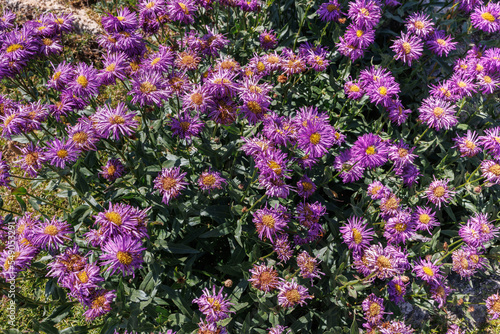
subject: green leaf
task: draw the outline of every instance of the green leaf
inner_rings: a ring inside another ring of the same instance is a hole
[[[26,195],[27,193],[27,192],[26,188],[22,187],[18,187],[14,189],[11,193],[14,195]]]

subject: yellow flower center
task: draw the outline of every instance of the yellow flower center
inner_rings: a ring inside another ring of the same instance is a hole
[[[88,136],[85,132],[81,131],[74,134],[72,138],[73,141],[79,144],[83,144],[88,140]]]
[[[133,259],[130,253],[126,252],[118,251],[116,255],[117,258],[120,263],[126,265],[126,266],[130,265]]]
[[[259,72],[261,72],[265,70],[266,68],[264,63],[260,61],[259,61],[257,65],[257,68]]]
[[[495,164],[491,166],[488,170],[496,176],[500,176],[500,166],[499,164]]]
[[[52,78],[54,80],[58,80],[62,73],[60,72],[62,71],[59,71],[55,73],[54,74]]]
[[[93,300],[91,308],[93,309],[102,308],[106,303],[106,297],[103,295],[100,296]]]
[[[148,94],[157,90],[156,86],[151,83],[147,81],[145,82],[140,84],[139,90],[144,94]]]
[[[386,87],[384,86],[382,86],[378,88],[379,92],[382,96],[386,96],[387,95],[387,91],[388,91]]]
[[[86,88],[88,86],[88,82],[87,78],[83,75],[80,75],[76,80],[78,84],[79,84],[83,87]]]
[[[465,146],[469,149],[474,149],[476,145],[472,142],[468,140],[465,141]]]
[[[42,41],[45,46],[50,46],[54,43],[53,42],[52,40],[48,38],[44,38]]]
[[[427,225],[430,221],[431,217],[427,214],[424,213],[419,215],[419,222],[425,225]]]
[[[369,146],[365,151],[366,154],[368,155],[372,155],[376,153],[376,150],[374,146]]]
[[[221,306],[220,302],[216,299],[211,297],[208,297],[207,300],[212,306],[215,309],[213,310],[219,311],[221,310]]]
[[[436,41],[439,45],[444,46],[446,45],[446,41],[443,39],[437,39]]]
[[[123,21],[125,18],[126,17],[120,16],[115,17],[120,21]]]
[[[408,155],[408,150],[407,150],[403,148],[399,148],[398,151],[399,157],[402,158],[403,158]]]
[[[282,171],[282,170],[279,164],[276,162],[272,160],[268,162],[268,166],[273,170],[275,174],[280,175],[281,175]]]
[[[78,278],[81,283],[86,283],[90,280],[89,279],[87,272],[84,270],[80,272],[77,275]]]
[[[164,177],[162,180],[162,188],[167,191],[171,189],[176,186],[177,182],[174,178],[168,177]]]
[[[463,81],[459,81],[458,84],[458,85],[460,88],[464,88],[468,85]]]
[[[263,215],[261,219],[262,224],[267,227],[270,228],[274,228],[275,224],[275,220],[273,216],[271,215]]]
[[[433,110],[433,112],[434,116],[439,117],[444,113],[444,109],[440,107],[435,107]]]
[[[115,115],[110,117],[109,118],[109,122],[112,124],[123,124],[125,123],[125,119],[121,116],[119,115]]]
[[[445,192],[445,188],[443,186],[440,186],[436,187],[433,191],[434,196],[439,198],[440,197],[444,196]]]
[[[59,158],[63,159],[67,157],[68,155],[68,151],[64,149],[60,149],[62,150],[58,150],[56,154]]]
[[[395,230],[399,232],[403,232],[406,231],[407,227],[407,224],[403,223],[397,223],[395,226]]]
[[[372,302],[369,307],[369,315],[373,317],[378,315],[379,313],[380,315],[381,307],[378,303],[374,302]]]
[[[13,44],[8,47],[7,47],[6,51],[7,53],[11,53],[16,51],[20,49],[22,50],[25,48],[22,45],[18,44]]]
[[[262,109],[260,105],[255,101],[249,101],[248,103],[247,101],[247,106],[250,110],[252,112],[255,114],[259,114],[262,113]]]
[[[394,286],[398,295],[401,295],[402,293],[402,289],[400,285],[399,284],[395,284],[395,286]]]
[[[305,192],[306,191],[310,191],[313,187],[313,186],[310,182],[302,181],[301,184]]]
[[[271,64],[276,64],[280,61],[279,57],[275,56],[272,55],[267,58],[267,62]]]
[[[150,9],[154,6],[154,2],[150,2],[144,6],[148,9]]]
[[[193,103],[199,106],[203,103],[203,95],[199,93],[195,93],[191,95],[190,98]]]
[[[492,23],[493,22],[495,21],[495,17],[489,12],[484,12],[486,13],[482,13],[481,16],[483,19],[488,21]]]
[[[484,82],[488,83],[489,85],[492,81],[492,80],[490,76],[485,75],[483,78]]]
[[[116,171],[116,167],[113,165],[109,165],[109,168],[108,166],[107,171],[108,175],[112,176],[114,175]]]
[[[423,29],[425,26],[423,22],[421,21],[416,21],[414,24],[415,28],[419,30]]]
[[[314,144],[312,145],[316,145],[320,142],[321,136],[319,133],[316,132],[310,135],[310,143]]]
[[[360,87],[357,85],[354,84],[350,86],[349,89],[352,92],[358,92],[360,91]]]
[[[105,218],[110,221],[114,224],[118,226],[121,226],[122,224],[122,218],[120,214],[114,211],[109,212],[105,213]]]
[[[205,176],[202,179],[202,183],[207,186],[212,186],[214,185],[216,181],[216,177],[210,174]]]
[[[390,260],[386,257],[382,255],[381,255],[377,258],[376,262],[378,267],[381,268],[392,268],[392,266]]]
[[[360,244],[361,243],[363,239],[362,235],[359,231],[358,229],[354,228],[352,230],[352,235],[353,239],[356,244]]]
[[[44,228],[44,234],[50,235],[53,236],[57,235],[58,231],[57,227],[54,225],[49,225]]]
[[[410,43],[406,42],[405,41],[402,45],[403,49],[405,53],[405,54],[409,54],[411,51],[411,47]]]
[[[366,8],[361,8],[360,11],[364,16],[369,16],[370,13],[369,12]]]
[[[371,189],[371,193],[372,195],[376,195],[382,187],[380,186],[376,186]]]
[[[433,272],[432,268],[426,266],[425,265],[422,269],[424,273],[428,276],[432,276],[430,277],[434,276],[434,270]]]
[[[363,36],[364,34],[365,33],[361,30],[357,30],[356,33],[356,35],[358,38]]]
[[[31,166],[32,165],[36,164],[36,163],[38,160],[39,154],[36,152],[31,152],[33,153],[29,153],[25,156],[25,160],[26,164]]]
[[[180,2],[178,2],[178,4],[187,16],[189,13],[189,11],[187,7],[184,3]]]
[[[114,71],[116,66],[113,62],[112,64],[108,65],[105,69],[105,71],[110,72]]]
[[[299,293],[297,289],[292,289],[284,293],[285,297],[288,301],[290,304],[294,304],[298,303],[301,299],[300,293]]]
[[[334,10],[338,10],[338,7],[336,5],[330,4],[326,7],[328,11],[329,12],[333,12]]]

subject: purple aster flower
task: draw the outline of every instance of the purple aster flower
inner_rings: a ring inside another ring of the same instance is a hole
[[[46,121],[49,113],[47,107],[43,105],[41,101],[32,102],[21,110],[21,114],[25,121],[24,120],[23,128],[27,131],[40,130],[42,122]]]
[[[500,5],[497,3],[490,3],[485,6],[477,6],[474,11],[471,15],[471,20],[472,26],[476,28],[484,31],[488,33],[492,33],[500,30],[500,18],[499,20],[500,12]]]
[[[285,74],[290,75],[301,73],[306,70],[306,66],[305,59],[299,55],[295,54],[292,50],[284,49],[282,52],[282,57],[281,68]]]
[[[212,190],[218,189],[222,189],[227,183],[227,181],[221,176],[219,172],[215,172],[210,170],[208,172],[206,171],[201,174],[198,180],[198,184],[201,190],[208,190],[209,194]]]
[[[489,315],[491,320],[499,319],[500,317],[500,296],[498,293],[490,296],[486,299],[486,306],[488,314]]]
[[[395,277],[388,283],[388,287],[389,299],[394,302],[397,303],[404,301],[404,295],[406,294],[407,284],[408,286],[408,281],[405,283],[401,277]]]
[[[445,179],[446,180],[437,180],[434,175],[434,180],[425,191],[425,196],[428,200],[430,202],[436,205],[440,209],[442,204],[445,205],[449,203],[452,199],[456,192],[451,189],[448,185],[449,180]]]
[[[193,71],[197,69],[201,60],[201,59],[196,52],[189,50],[185,51],[177,54],[175,61],[175,67],[181,70],[182,71]]]
[[[198,115],[192,116],[187,112],[181,112],[178,117],[172,117],[170,123],[172,134],[177,135],[182,139],[186,139],[189,144],[192,140],[192,137],[199,137],[199,134],[204,127],[204,123],[200,119]]]
[[[264,152],[259,156],[257,156],[256,162],[256,166],[260,171],[261,175],[265,177],[269,177],[270,179],[285,178],[291,178],[288,175],[291,170],[287,168],[288,161],[287,158],[287,154],[276,149],[269,149],[265,152]]]
[[[368,322],[372,324],[376,324],[380,323],[383,318],[383,314],[385,313],[385,308],[383,304],[383,299],[378,297],[372,293],[367,298],[363,300],[362,304],[362,308],[364,313],[364,317]]]
[[[208,94],[206,86],[198,85],[194,85],[191,90],[186,92],[182,99],[184,109],[192,109],[198,112],[202,112],[202,113],[206,112],[208,107],[213,103],[211,96]]]
[[[61,121],[61,116],[66,116],[74,112],[75,109],[79,109],[76,101],[73,97],[68,94],[63,93],[60,97],[60,101],[57,102],[53,105],[49,105],[49,110],[51,115],[55,117],[58,121]]]
[[[444,53],[448,57],[449,52],[455,49],[457,42],[453,42],[451,36],[446,36],[444,31],[440,30],[433,34],[431,39],[426,42],[427,45],[431,51],[441,57]]]
[[[3,124],[2,135],[5,139],[10,139],[12,135],[16,135],[23,132],[23,125],[25,124],[25,120],[22,116],[20,111],[21,105],[16,105],[11,107],[3,109],[3,115],[0,115],[0,120]]]
[[[154,189],[158,189],[162,197],[162,202],[167,205],[168,205],[171,199],[175,199],[180,195],[180,191],[183,190],[188,183],[184,181],[184,177],[185,177],[187,173],[181,173],[180,167],[173,167],[171,168],[164,168],[154,181]]]
[[[409,116],[412,112],[412,110],[408,109],[406,109],[398,98],[392,100],[386,108],[389,114],[388,116],[390,121],[397,124],[397,125],[401,125],[406,122]]]
[[[99,135],[104,138],[108,138],[111,134],[112,138],[117,141],[123,136],[129,136],[133,134],[139,123],[134,118],[137,114],[129,110],[123,102],[120,102],[114,110],[110,105],[106,104],[101,108],[92,116],[92,120],[95,124],[95,128]]]
[[[308,294],[308,290],[305,286],[299,285],[296,281],[294,277],[290,283],[282,279],[278,288],[279,291],[278,296],[278,303],[281,307],[286,308],[291,308],[297,305],[303,305],[307,303],[305,299],[310,299],[314,298],[313,296]]]
[[[406,210],[404,210],[396,213],[395,215],[388,219],[385,225],[384,237],[387,239],[388,243],[394,244],[405,243],[415,235],[415,230],[416,228],[415,223],[412,219],[411,213]]]
[[[260,34],[259,39],[260,45],[263,50],[275,49],[278,44],[277,36],[273,29],[269,30],[266,29]]]
[[[174,63],[175,55],[171,48],[162,46],[158,49],[160,50],[149,55],[147,59],[145,59],[143,65],[145,70],[161,74],[165,72],[169,72],[169,70],[173,67]]]
[[[299,223],[303,226],[310,229],[312,225],[318,223],[319,219],[326,214],[326,208],[318,201],[314,203],[298,203],[296,210],[296,215],[295,217]]]
[[[455,126],[459,122],[455,115],[455,111],[454,106],[450,103],[444,100],[437,98],[431,97],[424,99],[419,111],[420,114],[419,119],[426,124],[431,127],[437,130],[443,129],[449,129]]]
[[[320,158],[329,152],[327,150],[333,146],[334,139],[333,135],[334,131],[333,127],[327,123],[320,121],[316,121],[314,119],[306,121],[306,125],[299,127],[297,134],[298,139],[297,143],[299,149],[303,150],[305,154],[306,154],[313,158]]]
[[[477,213],[468,220],[466,225],[462,225],[459,230],[459,236],[471,247],[484,247],[484,245],[491,241],[498,236],[498,229],[490,222],[488,222],[488,216],[485,214]]]
[[[312,283],[314,278],[320,278],[320,275],[324,275],[324,273],[320,271],[317,267],[319,263],[316,257],[313,257],[308,254],[307,251],[304,251],[297,256],[297,264],[300,270],[300,274],[302,278],[310,278]]]
[[[389,106],[393,103],[393,99],[397,97],[397,95],[400,91],[399,84],[395,81],[393,77],[383,78],[385,77],[381,77],[376,80],[366,85],[365,92],[370,98],[370,102],[374,103],[378,105],[381,104],[385,107]]]
[[[111,304],[116,297],[115,290],[97,289],[93,290],[89,297],[85,298],[84,304],[88,309],[84,313],[87,321],[91,321],[111,311]]]
[[[375,39],[375,31],[373,28],[365,27],[354,24],[350,24],[347,29],[344,36],[346,41],[350,44],[361,49],[365,49],[369,47],[373,43]]]
[[[12,12],[4,9],[4,11],[1,17],[0,18],[0,32],[1,30],[5,31],[13,28],[16,16],[17,15]]]
[[[414,213],[413,212],[412,218],[415,224],[417,230],[427,230],[431,234],[431,228],[436,227],[440,225],[439,221],[435,217],[435,212],[431,208],[427,207],[423,207],[417,206]]]
[[[255,211],[253,215],[253,221],[260,239],[263,240],[269,239],[272,243],[277,234],[282,232],[288,225],[288,220],[286,216],[281,211],[276,208],[268,208],[267,203],[265,208]]]
[[[10,183],[10,167],[6,161],[2,159],[2,152],[0,152],[0,186],[4,186],[8,187]]]
[[[388,153],[387,143],[383,141],[379,136],[371,133],[368,133],[358,138],[354,144],[352,148],[352,154],[355,158],[364,167],[369,168],[373,168],[381,166],[387,161],[388,157],[387,153]]]
[[[307,198],[313,194],[316,190],[316,186],[312,180],[306,175],[303,175],[301,179],[297,182],[297,191],[298,195],[304,198]]]
[[[273,249],[276,253],[279,260],[286,263],[293,255],[293,250],[288,239],[288,235],[286,234],[282,234],[278,236],[277,236],[273,244]]]
[[[485,160],[481,162],[480,170],[481,168],[482,175],[485,179],[487,181],[493,184],[500,184],[500,165],[497,161],[493,160]]]
[[[406,325],[404,322],[400,321],[391,321],[387,327],[381,327],[380,329],[380,333],[383,334],[394,334],[398,333],[403,334],[410,334],[414,333],[414,331],[411,327]]]
[[[402,275],[409,266],[406,254],[394,246],[389,245],[385,248],[380,244],[373,245],[366,249],[363,256],[363,261],[370,273],[372,273],[380,279],[384,280],[398,275]]]
[[[188,76],[185,71],[179,71],[173,70],[169,75],[167,80],[168,84],[172,90],[176,95],[181,96],[185,94],[185,92],[190,90],[191,88],[191,81],[190,81]]]
[[[321,4],[317,12],[318,15],[322,21],[337,21],[340,17],[342,13],[341,10],[341,5],[337,2],[339,1],[333,0],[335,1],[326,2]]]
[[[414,151],[415,147],[410,148],[409,145],[405,144],[401,139],[397,144],[390,145],[388,149],[388,157],[393,161],[396,166],[402,166],[408,163],[413,163],[417,155],[412,153]]]
[[[497,90],[500,86],[500,80],[496,75],[492,74],[491,75],[485,74],[480,74],[477,79],[478,85],[481,90],[482,94],[491,94]]]
[[[241,138],[245,143],[239,148],[247,155],[249,155],[256,159],[260,158],[261,155],[265,155],[268,150],[274,150],[273,144],[270,140],[262,136],[258,137],[247,138],[243,137]]]
[[[277,145],[283,145],[285,146],[289,143],[295,145],[296,141],[296,136],[297,128],[292,119],[284,116],[279,116],[273,112],[269,112],[263,120],[264,127],[262,131],[265,137],[273,143]]]
[[[34,40],[33,31],[25,27],[21,30],[16,30],[9,32],[3,34],[2,39],[2,46],[0,47],[0,51],[5,58],[10,62],[15,62],[19,60],[28,60],[36,52],[38,48],[37,44]]]
[[[349,80],[344,85],[344,91],[348,98],[351,99],[357,100],[361,99],[364,95],[365,94],[364,89],[361,88],[357,81],[353,81]]]
[[[84,151],[91,150],[96,150],[96,143],[100,140],[90,120],[84,117],[79,119],[77,124],[68,128],[69,140],[79,149]]]
[[[84,63],[79,63],[76,67],[74,76],[72,78],[68,83],[68,87],[71,91],[73,95],[84,98],[90,96],[98,96],[99,90],[100,82],[98,78],[98,72],[95,68]]]
[[[425,38],[431,35],[434,30],[434,24],[427,14],[417,12],[412,14],[407,18],[406,23],[406,27],[409,33],[415,34],[417,36],[421,38]]]
[[[458,3],[460,4],[459,9],[463,10],[467,12],[471,12],[474,8],[476,8],[478,4],[482,4],[483,2],[483,0],[459,0]]]
[[[440,269],[441,265],[435,265],[430,261],[425,259],[421,259],[417,261],[416,260],[413,266],[413,270],[416,276],[428,283],[440,283],[443,278],[442,274],[440,273]]]
[[[344,37],[339,37],[339,42],[335,44],[339,52],[345,56],[350,58],[352,62],[359,58],[363,57],[364,53],[364,49],[362,49],[350,43],[351,41],[348,40],[343,38]]]
[[[102,168],[102,169],[99,173],[100,176],[111,182],[115,181],[117,179],[125,174],[125,167],[121,161],[122,160],[116,159],[109,159],[106,164]]]
[[[264,264],[254,265],[252,269],[249,270],[252,276],[248,280],[253,287],[264,292],[265,294],[274,290],[278,287],[279,283],[277,271],[273,267],[269,267]]]
[[[382,215],[387,217],[391,217],[397,214],[400,210],[400,206],[399,206],[401,199],[400,199],[395,195],[393,193],[389,193],[386,197],[382,198],[380,206],[380,208]]]
[[[486,267],[488,263],[487,259],[480,257],[480,254],[476,248],[467,247],[463,247],[452,252],[452,270],[459,274],[463,278],[469,278],[473,276],[477,270],[482,269]]]
[[[138,28],[139,24],[137,17],[135,13],[130,11],[130,9],[126,7],[119,9],[116,17],[108,13],[108,15],[101,18],[101,22],[104,29],[109,33],[115,33],[123,31],[127,31],[132,32]]]
[[[466,333],[462,330],[461,330],[459,326],[455,324],[451,324],[448,328],[446,334],[464,334]]]
[[[445,82],[441,82],[437,85],[432,84],[429,86],[430,90],[429,92],[431,96],[440,99],[448,101],[455,101],[456,99],[454,95],[453,94],[452,88],[450,82],[446,81]]]
[[[360,70],[359,81],[361,85],[363,89],[378,82],[381,80],[386,80],[395,81],[390,71],[382,67],[378,67],[372,66],[367,69]]]
[[[73,233],[71,226],[66,222],[59,220],[54,216],[51,221],[44,221],[34,228],[33,233],[33,238],[32,240],[35,245],[43,249],[47,249],[51,251],[59,249],[59,245],[63,245],[67,241],[72,239],[68,235]]]
[[[353,250],[354,252],[361,253],[364,249],[369,247],[370,243],[373,239],[374,232],[372,228],[367,228],[366,220],[363,218],[352,216],[347,219],[347,224],[339,228],[343,238],[343,242],[348,245],[348,248]]]
[[[210,111],[209,118],[218,124],[227,125],[231,125],[235,121],[238,114],[238,109],[236,103],[232,99],[228,98],[224,98],[220,99],[216,99],[213,104]]]
[[[250,124],[255,124],[260,121],[266,116],[270,109],[268,108],[270,104],[270,100],[267,96],[259,94],[250,94],[245,95],[242,102],[243,104],[240,108],[241,112],[245,113],[246,118]]]
[[[124,277],[131,274],[135,278],[135,270],[142,268],[143,259],[142,254],[146,248],[141,246],[141,240],[125,235],[119,235],[113,236],[101,247],[103,252],[100,257],[102,267],[109,265],[107,269],[112,276],[117,271],[122,272]]]
[[[449,294],[451,290],[447,285],[445,280],[442,281],[437,283],[435,282],[431,282],[430,287],[431,298],[438,304],[437,307],[439,308],[443,308],[443,307],[446,303],[446,299]]]
[[[268,328],[268,332],[269,331],[267,334],[291,334],[291,329],[286,330],[289,327],[285,326],[278,325],[272,328]]]
[[[350,18],[358,25],[369,28],[374,28],[378,23],[381,17],[382,10],[376,1],[370,0],[357,0],[349,3],[348,17]]]
[[[390,48],[396,53],[394,57],[397,60],[401,60],[411,66],[413,60],[417,60],[422,55],[423,47],[423,41],[418,37],[413,35],[401,33],[400,38],[394,41],[394,43]]]
[[[55,28],[55,34],[68,33],[72,31],[73,31],[73,26],[74,18],[72,13],[64,13],[59,15],[52,13],[50,13],[50,21]]]
[[[479,137],[479,141],[482,146],[483,146],[484,150],[489,151],[490,154],[494,156],[499,155],[500,155],[500,127],[494,127],[496,128],[486,129],[485,131],[485,135]]]
[[[162,100],[168,100],[171,95],[171,89],[159,73],[154,72],[142,72],[136,76],[132,77],[132,91],[128,94],[133,96],[131,102],[140,105],[141,107],[154,104],[158,106],[162,105]]]
[[[78,160],[79,156],[81,152],[75,145],[71,140],[61,141],[57,138],[47,143],[48,149],[45,154],[45,157],[50,164],[63,169],[65,168],[67,164],[70,164]]]
[[[417,181],[421,174],[419,169],[417,168],[415,164],[410,163],[406,163],[404,164],[395,168],[395,173],[396,175],[401,177],[403,181],[404,185],[410,187],[419,182]]]
[[[199,324],[198,322],[198,328],[199,326],[197,333],[218,334],[228,334],[228,333],[225,327],[219,327],[216,322],[211,322],[202,320]]]
[[[9,246],[4,249],[0,253],[0,277],[3,277],[7,282],[16,278],[18,273],[24,270],[29,267],[31,263],[35,258],[38,253],[38,249],[37,248],[25,245],[19,242],[14,242],[13,247]]]
[[[206,316],[206,320],[210,322],[216,322],[225,319],[229,317],[229,313],[234,313],[234,311],[230,311],[230,307],[234,305],[227,300],[227,294],[223,294],[223,288],[220,289],[218,293],[216,293],[216,288],[214,285],[212,288],[212,292],[207,288],[203,289],[203,295],[193,300],[193,304],[194,303],[198,304],[200,311]]]
[[[335,158],[334,167],[338,172],[342,172],[339,175],[344,183],[349,183],[354,182],[362,178],[365,168],[360,162],[358,157],[355,158],[351,152],[353,150],[349,149],[340,153],[340,155]]]
[[[98,76],[100,80],[102,85],[108,85],[115,84],[116,79],[124,80],[126,77],[126,71],[128,67],[127,56],[122,52],[117,52],[111,53],[107,52],[109,53],[104,57],[103,65],[103,69],[99,72]]]
[[[84,294],[86,294],[88,290],[99,288],[99,283],[105,281],[100,275],[100,267],[94,263],[90,263],[85,265],[80,271],[71,273],[68,279],[68,283],[66,287],[70,289],[71,291],[70,295],[74,296]]]
[[[391,190],[380,182],[381,181],[375,181],[369,185],[367,191],[370,196],[371,196],[372,200],[381,199],[387,197],[391,194]]]
[[[478,144],[478,137],[475,131],[468,130],[467,135],[463,136],[458,136],[453,139],[455,143],[454,147],[458,148],[462,157],[472,157],[478,154],[481,150]]]
[[[84,269],[88,263],[88,259],[87,256],[83,256],[80,251],[78,246],[74,243],[73,247],[69,247],[65,249],[64,253],[59,254],[56,258],[47,265],[50,269],[47,276],[57,278],[58,283],[62,286],[69,286],[69,277],[74,274]]]
[[[476,93],[476,89],[477,85],[473,83],[474,79],[468,76],[467,74],[455,73],[450,79],[451,86],[453,95],[458,99],[465,97],[470,97]]]
[[[229,97],[233,97],[236,93],[236,85],[234,81],[236,74],[233,72],[226,70],[220,70],[213,73],[207,79],[207,86],[209,91],[212,96],[219,98]]]

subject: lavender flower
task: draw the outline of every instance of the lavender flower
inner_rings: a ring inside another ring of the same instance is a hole
[[[339,228],[343,238],[343,242],[347,244],[349,249],[359,253],[370,246],[370,242],[371,242],[373,238],[374,232],[372,228],[367,228],[366,220],[358,217],[353,216],[347,219],[347,224]]]
[[[95,113],[92,117],[93,122],[95,123],[95,127],[100,136],[104,138],[108,138],[111,135],[114,140],[119,140],[121,136],[129,136],[133,134],[139,123],[134,118],[137,114],[134,112],[130,112],[124,103],[120,102],[114,110],[110,105],[106,104]]]
[[[308,294],[308,289],[303,286],[298,284],[294,278],[291,282],[284,281],[283,279],[278,287],[279,292],[278,295],[278,302],[281,307],[286,308],[291,308],[297,305],[302,305],[306,304],[306,299],[311,299],[314,297]]]
[[[73,233],[70,225],[66,222],[61,221],[54,216],[50,221],[46,221],[40,224],[34,228],[33,233],[33,243],[38,247],[43,248],[41,249],[55,250],[59,249],[59,246],[64,244],[66,241],[71,240],[69,235]]]
[[[180,195],[180,191],[183,190],[188,183],[183,180],[187,173],[181,173],[180,167],[173,167],[171,168],[164,168],[154,181],[154,189],[158,189],[162,197],[162,202],[167,205],[168,205],[171,199],[175,199]]]
[[[141,247],[141,240],[128,236],[118,235],[108,240],[102,247],[103,252],[100,257],[102,267],[109,265],[107,269],[112,276],[117,271],[122,272],[124,276],[132,274],[135,278],[135,270],[142,268],[143,261],[142,252],[147,248]]]
[[[430,184],[428,188],[425,192],[425,196],[428,200],[430,202],[436,205],[440,209],[442,204],[444,205],[449,203],[452,199],[455,194],[455,191],[451,190],[448,184],[449,180],[437,180],[434,175],[434,181]]]
[[[80,149],[77,148],[73,142],[69,140],[61,141],[56,138],[48,143],[48,150],[45,154],[45,158],[53,165],[60,168],[64,169],[66,166],[66,164],[70,164],[78,160],[80,153]]]
[[[398,60],[401,60],[411,66],[413,60],[417,60],[422,55],[423,47],[423,41],[419,37],[408,34],[401,33],[400,39],[395,40],[393,46],[390,48],[397,54],[393,57]]]
[[[203,289],[203,295],[193,300],[193,304],[194,303],[198,304],[200,310],[206,317],[207,321],[212,322],[216,322],[225,319],[229,317],[229,313],[234,313],[234,311],[230,311],[230,308],[233,304],[228,301],[226,295],[222,293],[223,289],[222,287],[217,294],[216,292],[216,288],[214,285],[212,288],[212,294],[208,288]]]
[[[253,287],[262,291],[265,293],[270,292],[274,290],[278,287],[279,283],[278,275],[277,271],[273,267],[269,267],[264,264],[256,265],[251,269],[249,270],[252,276],[248,281],[250,282]]]

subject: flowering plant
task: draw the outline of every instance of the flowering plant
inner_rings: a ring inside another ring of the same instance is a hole
[[[73,38],[73,15],[48,13],[22,24],[5,8],[0,23],[0,76],[4,93],[0,97],[1,139],[18,154],[0,156],[0,208],[6,215],[0,219],[2,289],[11,280],[35,280],[46,302],[15,293],[21,307],[52,306],[49,317],[29,322],[30,329],[50,333],[86,332],[98,329],[100,333],[149,332],[180,333],[359,333],[411,333],[416,330],[461,333],[478,325],[465,319],[476,317],[469,305],[482,303],[487,321],[500,318],[500,298],[494,289],[481,300],[460,290],[459,279],[485,279],[499,271],[498,216],[500,173],[500,123],[499,119],[500,47],[496,35],[500,29],[500,4],[475,1],[425,3],[370,0],[315,2],[305,1],[143,0],[100,4],[94,8],[101,16],[102,33],[95,37],[100,52],[94,60],[75,61],[73,50],[64,46]],[[68,328],[55,326],[79,305],[87,324]],[[416,325],[406,305],[428,313]],[[33,193],[42,187],[63,200]],[[11,224],[16,232],[12,246],[8,241]]]

